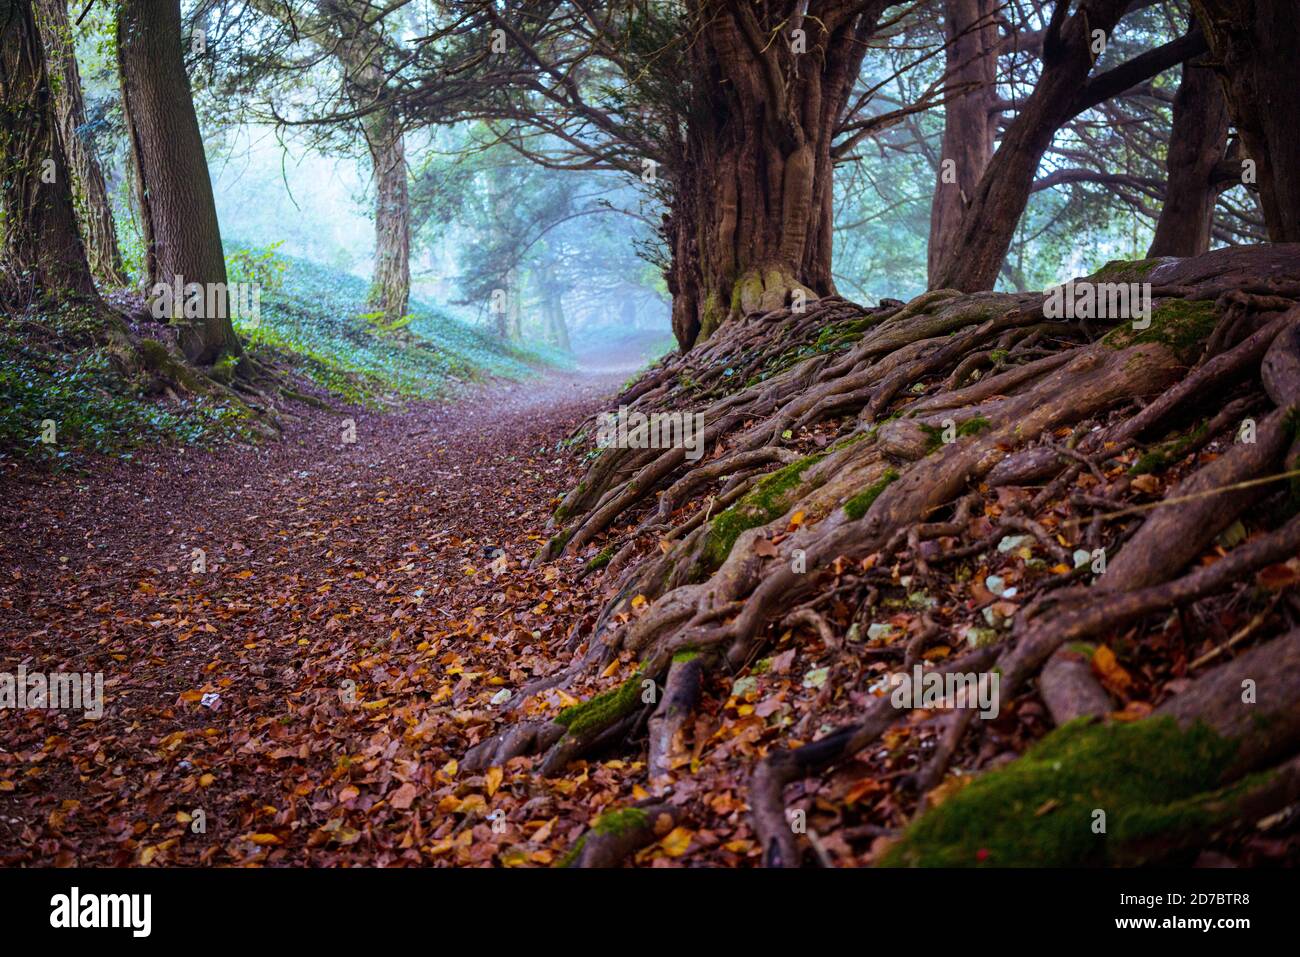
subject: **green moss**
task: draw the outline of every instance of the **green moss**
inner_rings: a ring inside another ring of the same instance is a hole
[[[614,553],[614,548],[609,546],[596,555],[591,561],[587,563],[586,569],[589,571],[595,571],[605,567],[612,560]]]
[[[588,836],[585,832],[564,855],[553,865],[558,868],[568,868],[573,866],[582,850],[585,845]]]
[[[702,553],[703,570],[710,572],[721,566],[728,556],[738,536],[745,531],[771,522],[786,512],[795,501],[795,493],[800,487],[802,473],[824,457],[823,453],[797,460],[767,476],[741,500],[721,513],[712,521]]]
[[[827,447],[826,452],[828,454],[836,452],[866,440],[874,436],[877,430],[878,426],[872,426],[868,430],[851,435],[836,441]]]
[[[737,282],[733,288],[732,303],[732,309],[737,312],[742,311],[746,300],[756,303],[762,298],[764,286],[762,276],[758,270],[751,270]]]
[[[562,531],[554,536],[548,543],[548,547],[551,554],[559,554],[565,546],[574,533],[575,529],[568,529]]]
[[[1128,471],[1132,475],[1159,472],[1185,456],[1189,447],[1203,438],[1208,426],[1208,422],[1203,422],[1186,434],[1167,441],[1141,454]]]
[[[956,428],[956,437],[962,437],[972,436],[993,427],[991,421],[981,415],[977,415],[960,423]],[[943,439],[944,429],[926,423],[918,422],[918,426],[928,437],[925,451],[928,456],[945,444]]]
[[[1109,347],[1120,349],[1144,343],[1157,343],[1169,346],[1185,363],[1194,360],[1218,321],[1213,302],[1170,299],[1153,308],[1149,326],[1144,329],[1134,329],[1131,323],[1126,323],[1109,332],[1103,340]]]
[[[1095,281],[1135,281],[1145,276],[1161,264],[1162,260],[1158,258],[1131,261],[1119,260],[1109,261],[1087,279]]]
[[[598,817],[592,825],[592,829],[595,833],[603,835],[616,835],[623,834],[631,830],[647,827],[650,823],[650,818],[647,812],[638,808],[625,808],[612,811],[608,811]]]
[[[823,328],[814,343],[815,350],[821,352],[829,351],[836,347],[842,347],[859,339],[879,319],[868,316],[862,318],[832,323]]]
[[[570,736],[579,737],[601,730],[635,710],[641,703],[640,695],[642,676],[639,671],[618,687],[563,710],[556,718],[556,722],[566,727]]]
[[[605,836],[623,834],[631,830],[650,826],[650,815],[640,808],[625,808],[606,812],[595,819],[589,831],[580,836],[571,848],[553,866],[557,868],[569,868],[575,864],[589,837],[593,833]]]
[[[698,650],[692,649],[684,649],[675,653],[672,657],[672,663],[687,663],[698,658],[701,654]]]
[[[899,473],[893,469],[888,469],[879,480],[853,496],[844,503],[843,508],[848,517],[855,521],[863,517],[882,492],[894,481],[899,477]]]
[[[704,341],[721,325],[727,314],[722,311],[716,291],[711,291],[707,296],[704,303],[701,316],[701,328],[698,337],[700,341]]]
[[[1172,718],[1160,717],[1127,724],[1099,725],[1080,719],[1055,730],[1014,763],[983,776],[915,822],[882,861],[890,866],[1071,866],[1113,863],[1131,853],[1134,842],[1160,829],[1180,829],[1212,823],[1202,816],[1211,813],[1223,770],[1236,750],[1236,743],[1199,724],[1185,731]],[[1106,834],[1093,833],[1094,810],[1106,812]]]

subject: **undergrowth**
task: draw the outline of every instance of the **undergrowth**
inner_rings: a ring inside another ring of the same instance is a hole
[[[493,377],[519,380],[572,361],[556,349],[510,346],[417,300],[399,330],[380,328],[366,318],[366,281],[292,257],[280,256],[274,247],[255,248],[227,243],[228,281],[260,283],[260,303],[255,317],[239,317],[234,323],[250,352],[315,384],[345,403],[374,407],[446,396],[461,385]],[[78,463],[87,455],[130,457],[136,449],[156,445],[208,448],[227,442],[251,440],[248,409],[222,398],[160,391],[147,373],[127,375],[114,370],[106,349],[94,345],[90,319],[66,307],[0,317],[0,455],[60,467]]]

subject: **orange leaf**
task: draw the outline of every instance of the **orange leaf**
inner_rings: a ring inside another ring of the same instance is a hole
[[[1118,694],[1125,694],[1132,685],[1132,679],[1128,672],[1120,665],[1113,652],[1106,645],[1101,645],[1094,652],[1091,659],[1092,668],[1104,685],[1109,689]]]
[[[409,809],[417,794],[417,789],[414,784],[407,782],[400,786],[397,790],[393,792],[389,798],[389,803],[393,808],[401,810]]]

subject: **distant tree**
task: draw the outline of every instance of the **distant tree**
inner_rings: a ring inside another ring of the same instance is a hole
[[[1070,120],[1206,49],[1204,36],[1196,30],[1092,77],[1092,69],[1133,0],[1081,0],[1072,14],[1070,0],[1057,0],[1041,40],[1041,67],[1035,86],[1008,124],[997,149],[985,167],[951,243],[943,249],[930,286],[973,291],[992,289],[1035,184],[1036,174],[1057,133]]]
[[[1168,175],[1164,200],[1148,256],[1192,256],[1208,251],[1210,247],[1215,204],[1219,193],[1228,183],[1222,172],[1228,141],[1228,112],[1221,85],[1203,59],[1183,63],[1181,82],[1173,104],[1172,126],[1167,153]],[[1240,166],[1233,172],[1240,176]]]
[[[279,39],[306,39],[337,61],[343,72],[343,83],[349,104],[362,108],[359,121],[370,156],[375,188],[375,259],[371,298],[371,307],[383,312],[388,323],[401,318],[407,311],[410,286],[410,210],[404,132],[395,110],[381,105],[388,93],[390,61],[400,59],[402,53],[382,29],[382,17],[403,5],[378,11],[368,3],[350,0],[296,4],[286,0],[251,0],[252,7],[288,29]],[[257,67],[261,72],[269,68],[265,62]]]

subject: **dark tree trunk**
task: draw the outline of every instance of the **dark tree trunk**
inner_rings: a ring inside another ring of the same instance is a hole
[[[1041,73],[1037,85],[1008,127],[999,146],[985,170],[953,242],[941,251],[939,266],[930,285],[970,292],[992,289],[1028,200],[1039,164],[1058,130],[1074,116],[1171,66],[1204,52],[1204,39],[1196,33],[1152,51],[1089,81],[1094,58],[1092,52],[1093,32],[1100,29],[1109,38],[1132,0],[1082,0],[1071,16],[1067,0],[1058,0],[1043,41]]]
[[[663,231],[673,253],[666,279],[673,298],[673,331],[683,349],[712,334],[730,316],[782,308],[797,291],[809,300],[835,292],[831,276],[832,208],[832,139],[883,1],[858,14],[856,4],[811,0],[804,15],[794,3],[745,4],[714,2],[700,3],[700,33],[691,50],[700,99],[686,134],[683,154],[671,162],[672,196]],[[803,32],[805,52],[794,52],[799,30]]]
[[[1269,239],[1274,242],[1300,242],[1300,108],[1300,13],[1294,0],[1193,0],[1193,9],[1206,34],[1213,56],[1222,77],[1229,110],[1248,157],[1255,161],[1259,194]]]
[[[32,283],[41,295],[50,300],[82,299],[100,304],[76,222],[68,165],[60,139],[43,54],[30,0],[0,0],[0,167],[4,168],[0,181],[3,196],[5,265],[16,277]]]
[[[994,151],[998,116],[993,109],[997,99],[996,87],[999,39],[995,17],[998,6],[995,0],[944,0],[944,31],[947,44],[944,87],[958,92],[944,103],[945,123],[935,193],[932,202],[927,261],[928,276],[933,283],[943,251],[953,246],[965,211]]]
[[[932,288],[953,288],[968,292],[992,289],[1027,201],[1042,157],[1060,127],[1074,115],[1073,106],[1092,69],[1091,30],[1102,29],[1109,36],[1130,0],[1086,0],[1072,17],[1060,12],[1069,7],[1066,0],[1059,0],[1043,49],[1042,70],[1038,83],[1006,131],[1004,137],[981,178],[954,241],[941,251],[940,266],[933,272]]]
[[[1219,81],[1201,60],[1183,64],[1181,83],[1173,104],[1172,130],[1167,155],[1168,176],[1165,199],[1147,257],[1175,256],[1182,257],[1198,255],[1209,250],[1214,209],[1218,190],[1212,179],[1215,167],[1224,157],[1227,142],[1228,122],[1227,106]]]
[[[145,271],[147,284],[172,284],[177,275],[187,284],[225,283],[227,279],[215,204],[201,135],[182,58],[181,20],[178,0],[122,0],[117,29],[119,66],[127,124],[138,173],[139,199],[145,244]],[[205,315],[199,320],[178,319],[182,352],[194,363],[211,364],[226,354],[243,354],[226,309],[219,315]]]
[[[82,134],[87,121],[80,75],[74,51],[73,32],[66,13],[66,0],[36,0],[35,9],[48,57],[48,71],[58,80],[53,84],[55,108],[66,156],[71,168],[75,203],[92,273],[107,285],[121,286],[125,281],[105,179],[92,145]]]

